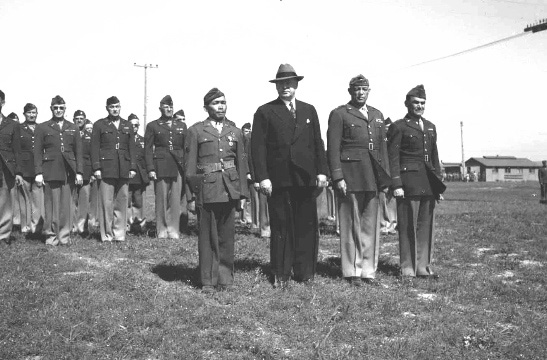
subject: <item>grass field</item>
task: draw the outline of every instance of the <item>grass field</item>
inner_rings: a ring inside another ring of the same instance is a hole
[[[396,236],[383,236],[378,277],[385,286],[352,288],[340,280],[339,242],[330,223],[322,221],[318,272],[313,285],[293,284],[288,291],[274,290],[269,282],[269,244],[243,227],[238,227],[236,249],[236,285],[234,290],[207,295],[200,293],[197,280],[197,236],[186,236],[179,241],[130,236],[125,243],[104,244],[92,239],[75,238],[71,246],[51,248],[36,240],[26,240],[17,233],[13,244],[0,244],[0,359],[445,359],[546,359],[547,350],[547,207],[539,204],[536,184],[449,183],[444,202],[437,207],[437,233],[434,268],[442,277],[437,281],[419,280],[409,283],[398,282],[398,244]]]

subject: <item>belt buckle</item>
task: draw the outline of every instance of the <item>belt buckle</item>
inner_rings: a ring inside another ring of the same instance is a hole
[[[119,148],[119,143],[116,143],[115,148],[117,151]]]
[[[374,144],[373,143],[369,143],[368,146],[369,150],[374,150]]]
[[[61,152],[64,152],[64,146],[61,146]]]
[[[172,151],[173,149],[173,145],[169,145],[169,150]]]
[[[425,161],[428,162],[429,160],[429,156],[427,155],[425,155]]]

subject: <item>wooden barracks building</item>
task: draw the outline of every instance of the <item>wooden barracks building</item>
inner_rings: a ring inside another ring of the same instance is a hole
[[[482,158],[478,157],[472,157],[465,162],[466,167],[469,174],[476,172],[479,181],[485,181],[489,182],[498,181],[538,181],[538,170],[541,166],[541,162],[535,162],[525,158],[518,158],[511,156],[483,156]]]

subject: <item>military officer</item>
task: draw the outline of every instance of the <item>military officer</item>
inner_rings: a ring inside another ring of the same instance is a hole
[[[363,282],[378,285],[375,275],[378,261],[380,234],[380,222],[379,191],[387,189],[390,183],[386,137],[383,114],[375,108],[366,104],[370,90],[368,79],[361,74],[350,79],[348,91],[351,97],[350,102],[335,109],[330,114],[327,135],[327,151],[332,181],[339,192],[338,200],[340,224],[341,262],[343,276],[354,286],[361,286]]]
[[[254,172],[262,191],[271,197],[268,200],[271,230],[271,241],[270,250],[272,271],[274,276],[274,286],[286,289],[292,272],[296,281],[303,282],[313,281],[316,268],[319,242],[316,193],[327,185],[328,166],[317,113],[315,107],[296,99],[296,90],[303,76],[298,76],[290,64],[281,64],[275,78],[269,81],[275,84],[279,98],[259,107],[254,115],[251,148]]]
[[[90,196],[88,220],[88,227],[99,227],[98,218],[98,214],[99,210],[98,205],[99,201],[98,192],[98,182],[94,175],[93,169],[91,164],[90,189]],[[87,118],[84,127],[85,131],[89,134],[92,134],[93,128],[93,123]],[[85,170],[85,164],[84,167]]]
[[[186,196],[186,190],[182,189],[181,193],[180,214],[180,218],[179,229],[181,233],[189,234],[189,226],[188,228],[189,219],[188,204]],[[182,123],[185,123],[186,117],[183,109],[179,109],[174,115],[175,120]]]
[[[18,122],[4,116],[1,111],[5,103],[5,94],[0,89],[0,240],[10,243],[10,238],[13,225],[13,209],[12,196],[11,192],[17,181],[17,185],[22,184],[23,180],[19,170],[20,162],[20,131]]]
[[[542,162],[542,166],[539,170],[538,175],[538,179],[540,184],[541,196],[540,203],[544,204],[547,203],[547,160],[543,160]]]
[[[74,112],[73,120],[74,124],[78,127],[79,131],[80,139],[82,143],[83,171],[83,183],[76,188],[74,198],[74,218],[72,231],[82,236],[86,236],[89,231],[89,225],[88,221],[90,212],[90,195],[91,189],[94,179],[91,161],[91,132],[85,129],[86,124],[91,122],[86,117],[85,111],[78,110]]]
[[[46,244],[54,246],[58,244],[68,244],[70,239],[70,233],[72,226],[73,208],[74,204],[73,195],[77,185],[83,185],[83,170],[82,145],[78,127],[64,119],[66,105],[63,98],[58,95],[52,99],[50,108],[53,115],[51,120],[40,124],[36,128],[34,152],[35,172],[35,181],[38,186],[44,186],[45,219],[44,230],[46,237]]]
[[[106,100],[107,117],[96,121],[93,126],[91,141],[91,158],[95,177],[99,182],[99,220],[101,241],[124,241],[126,232],[128,195],[128,181],[135,176],[137,168],[135,157],[135,146],[134,133],[130,123],[126,120],[120,117],[121,104],[119,100],[115,95]]]
[[[19,203],[18,193],[16,187],[11,188],[11,197],[13,212],[13,227],[17,227],[21,225],[21,211]],[[11,112],[7,117],[12,120],[18,123],[19,123],[19,119],[18,115],[14,112]]]
[[[133,113],[129,115],[128,120],[132,125],[135,136],[135,153],[137,168],[136,174],[129,182],[128,211],[128,230],[135,230],[137,233],[143,231],[146,221],[143,211],[143,197],[149,182],[148,174],[146,170],[145,153],[145,138],[138,134],[138,130],[140,125],[139,118]]]
[[[43,220],[44,197],[43,189],[37,185],[35,181],[34,150],[36,125],[37,113],[38,115],[37,107],[33,104],[27,103],[24,108],[25,122],[20,125],[21,164],[20,168],[23,179],[22,185],[18,187],[18,199],[21,210],[21,232],[26,235],[33,236],[41,233],[44,219]]]
[[[187,197],[191,203],[195,202],[199,209],[200,223],[198,241],[200,277],[203,292],[211,292],[215,289],[226,289],[233,286],[234,276],[234,248],[235,226],[234,222],[236,209],[241,209],[241,200],[249,197],[246,177],[248,170],[241,130],[225,121],[227,108],[225,95],[218,88],[213,88],[204,97],[204,107],[209,116],[206,120],[194,124],[188,131],[186,149],[187,153],[186,174],[189,184]]]
[[[398,220],[401,275],[403,279],[409,277],[438,278],[431,268],[433,251],[434,231],[434,215],[435,201],[443,199],[442,194],[446,188],[441,179],[441,170],[437,146],[437,135],[435,125],[423,117],[426,100],[426,93],[423,85],[418,85],[407,93],[405,103],[407,110],[407,115],[390,126],[388,132],[388,142],[389,160],[391,172],[393,193],[397,200],[397,216]]]
[[[171,96],[167,95],[161,100],[159,109],[161,114],[160,118],[147,124],[145,134],[145,151],[146,165],[149,178],[155,181],[155,203],[157,238],[164,238],[179,239],[180,235],[179,231],[181,192],[183,188],[184,154],[184,144],[187,127],[185,123],[173,120],[173,102]]]

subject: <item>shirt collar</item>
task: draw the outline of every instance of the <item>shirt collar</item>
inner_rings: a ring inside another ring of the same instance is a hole
[[[287,109],[291,110],[290,109],[289,103],[292,103],[294,108],[295,109],[296,109],[296,105],[295,104],[296,98],[294,98],[290,101],[287,101],[281,98],[280,98],[283,103],[284,103],[287,108]]]

